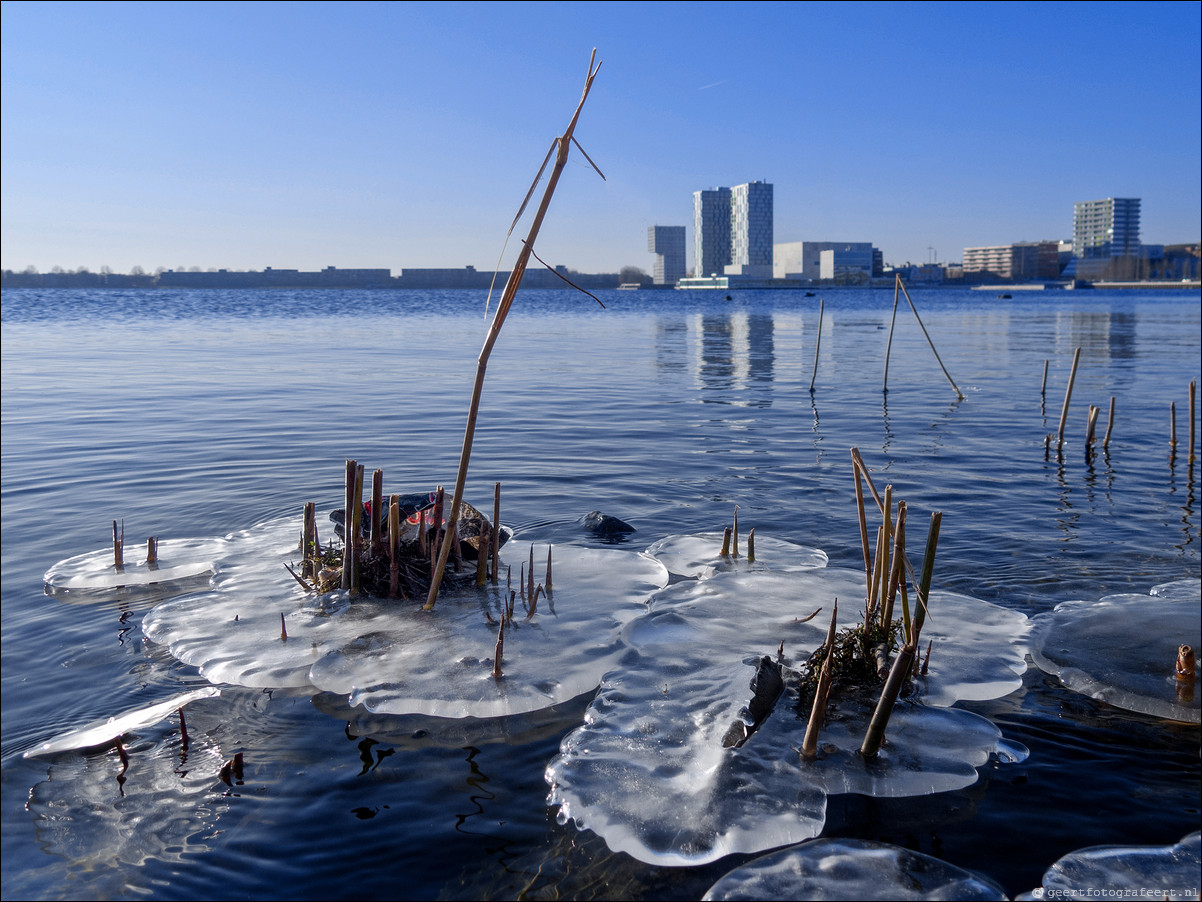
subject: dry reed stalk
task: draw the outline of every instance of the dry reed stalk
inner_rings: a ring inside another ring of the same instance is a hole
[[[1113,395],[1110,400],[1108,420],[1107,427],[1102,444],[1103,450],[1107,451],[1114,423],[1115,409],[1115,398]]]
[[[916,308],[911,299],[899,275],[895,277],[923,333],[926,338],[931,349],[945,376],[956,392],[959,399],[963,400],[964,396],[946,369],[928,333],[923,324]]]
[[[534,595],[534,589],[535,585],[533,573],[534,569],[534,549],[532,543],[530,547],[529,554],[528,584],[526,595],[527,599],[532,599]]]
[[[724,527],[723,541],[720,553],[723,557],[729,556],[730,551],[731,527]]]
[[[1100,412],[1100,408],[1095,405],[1089,404],[1087,423],[1086,445],[1087,451],[1091,448],[1095,440],[1095,433],[1098,416]]]
[[[506,619],[503,613],[498,629],[494,655],[494,661],[493,676],[495,680],[500,680],[502,676],[503,640],[505,621]]]
[[[732,533],[732,544],[731,548],[732,556],[736,558],[739,557],[739,541],[738,518],[738,506],[736,505],[734,509]]]
[[[891,352],[891,347],[899,299],[899,294],[901,283],[900,276],[895,276],[895,291],[886,351],[884,370],[883,384],[882,388],[883,392],[888,392],[887,383],[889,363]]]
[[[1045,359],[1043,365],[1043,373],[1041,383],[1041,399],[1046,395],[1046,385],[1049,360]]]
[[[424,610],[433,610],[445,568],[455,538],[458,510],[462,499],[488,359],[520,285],[537,237],[559,179],[566,164],[571,145],[575,142],[574,131],[582,109],[600,65],[594,66],[596,51],[591,56],[583,93],[564,133],[553,142],[552,149],[556,156],[541,203],[535,214],[526,239],[512,269],[479,357],[453,496],[450,521],[440,549]],[[542,173],[541,169],[526,198],[532,193]],[[517,218],[526,208],[524,201]],[[544,169],[550,156],[550,151],[543,164]]]
[[[354,490],[357,468],[357,462],[352,459],[347,459],[345,464],[344,483],[344,549],[340,588],[346,590],[350,590],[354,557],[354,543],[351,531],[354,514]]]
[[[886,728],[898,695],[912,667],[915,655],[914,645],[908,644],[900,649],[894,661],[871,719],[859,752],[865,758],[871,759],[876,757],[884,738]]]
[[[353,548],[350,584],[349,588],[351,596],[357,596],[360,591],[360,560],[363,507],[362,499],[363,495],[365,468],[361,463],[356,466],[353,501],[353,520],[348,521],[347,547]]]
[[[375,553],[382,545],[381,527],[383,504],[383,494],[382,490],[383,478],[383,472],[381,468],[373,471],[372,484],[371,507],[371,517],[369,537],[371,552]]]
[[[870,622],[874,611],[877,609],[880,595],[882,591],[882,576],[885,572],[887,553],[887,544],[885,525],[878,526],[877,540],[868,595],[866,599],[864,617],[866,624]]]
[[[755,559],[755,549],[754,544],[755,530],[754,526],[749,532],[747,538],[747,561],[750,563],[754,563]]]
[[[824,719],[832,681],[831,673],[837,622],[837,597],[834,604],[830,623],[824,647],[825,656],[816,687],[810,715],[803,741],[801,752],[804,758],[811,760],[817,756],[818,738]]]
[[[119,532],[118,527],[118,520],[113,520],[112,525],[113,548],[114,554],[114,566],[117,571],[123,570],[123,558],[124,528],[122,519]]]
[[[866,593],[871,594],[871,574],[872,568],[869,547],[866,518],[862,486],[861,472],[859,466],[853,466],[856,488],[856,497],[866,582]],[[853,465],[855,462],[856,452],[853,447]]]
[[[491,528],[486,520],[481,525],[481,530],[477,540],[476,573],[476,586],[483,587],[487,582],[487,573],[488,555],[486,550],[491,546]]]
[[[933,568],[941,522],[941,512],[932,512],[926,547],[924,554],[921,574],[916,589],[916,602],[914,614],[914,624],[910,640],[916,649],[928,608],[929,589],[933,573]]]
[[[287,641],[288,637],[286,629],[285,616],[284,612],[281,612],[280,615],[281,630],[280,639],[282,641]]]
[[[851,451],[854,465],[859,468],[867,485],[877,507],[879,512],[884,513],[884,503],[881,496],[872,480],[869,470],[857,448],[853,447]]]
[[[433,556],[434,548],[438,546],[441,540],[444,518],[445,496],[444,486],[439,485],[436,490],[436,494],[432,517],[433,517],[431,526],[432,532],[429,538],[431,545],[431,553]]]
[[[549,593],[552,589],[552,548],[551,544],[548,544],[548,549],[545,582],[545,590]]]
[[[491,581],[493,585],[497,585],[499,577],[499,553],[501,533],[500,514],[500,508],[501,486],[500,482],[495,482],[494,487],[493,526],[491,545],[491,554],[492,558],[491,569]]]
[[[398,596],[399,582],[399,563],[400,517],[400,496],[395,494],[390,496],[388,521],[389,529],[390,585],[389,596],[394,598]]]
[[[1191,380],[1189,387],[1189,403],[1190,407],[1189,420],[1189,441],[1188,458],[1191,463],[1195,458],[1196,420],[1195,407],[1196,403],[1197,385],[1196,380]]]
[[[314,507],[313,502],[308,502],[303,505],[302,520],[302,527],[299,546],[299,550],[305,563],[309,560],[310,526]]]
[[[157,553],[157,537],[148,537],[147,541],[146,564],[149,569],[157,569],[158,560]]]
[[[823,319],[824,301],[820,298],[820,305],[814,357],[814,361],[811,382],[809,388],[811,394],[813,394],[819,357],[819,353],[821,337],[821,331]]]
[[[1059,424],[1059,428],[1057,438],[1057,446],[1058,450],[1063,447],[1064,434],[1070,401],[1081,352],[1081,348],[1079,346],[1075,351],[1068,381]]]
[[[1176,417],[1175,402],[1170,402],[1170,445],[1174,450],[1177,444],[1176,425]]]
[[[902,563],[904,552],[906,509],[906,501],[898,501],[897,521],[894,531],[893,554],[888,590],[882,610],[881,626],[887,629],[892,621],[892,617],[895,599],[902,573]]]

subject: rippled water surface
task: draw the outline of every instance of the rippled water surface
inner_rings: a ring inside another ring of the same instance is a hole
[[[477,356],[487,327],[481,294],[465,292],[8,291],[3,293],[3,894],[5,898],[695,898],[746,855],[695,868],[657,868],[609,851],[599,837],[556,822],[543,773],[565,735],[581,723],[589,694],[540,713],[496,720],[370,715],[337,695],[229,688],[188,708],[191,743],[183,753],[174,719],[136,734],[124,774],[115,749],[22,758],[54,735],[207,683],[141,634],[141,619],[165,597],[152,591],[47,597],[42,575],[58,561],[109,545],[113,520],[123,521],[129,548],[147,538],[213,538],[299,513],[308,500],[324,512],[341,504],[344,459],[383,469],[386,493],[453,484]],[[832,567],[862,567],[850,450],[857,446],[877,481],[908,502],[912,525],[943,512],[934,584],[1030,614],[1199,575],[1198,463],[1189,459],[1190,381],[1198,378],[1202,323],[1197,292],[1020,292],[912,291],[946,375],[903,297],[892,333],[886,393],[883,388],[893,291],[827,291],[820,327],[817,297],[791,292],[601,292],[604,309],[587,296],[549,290],[520,295],[490,362],[466,496],[485,505],[497,481],[516,541],[590,542],[575,521],[597,509],[637,526],[624,547],[638,550],[673,534],[720,531],[738,506],[740,524],[827,552]],[[825,834],[893,842],[986,874],[1014,894],[1031,889],[1058,856],[1090,844],[1174,843],[1199,824],[1199,730],[1096,703],[1033,668],[1018,692],[996,702],[962,703],[1032,751],[1026,763],[987,767],[971,788],[920,799],[877,800],[851,795],[830,797]],[[1116,413],[1108,448],[1085,452],[1088,408],[1098,405],[1100,443],[1112,397]],[[1075,349],[1082,349],[1060,454],[1054,446]],[[242,780],[222,781],[221,765],[243,751]]]

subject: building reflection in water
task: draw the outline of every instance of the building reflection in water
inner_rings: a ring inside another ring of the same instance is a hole
[[[737,310],[727,314],[686,314],[680,319],[661,319],[658,324],[656,366],[663,371],[683,372],[688,375],[702,402],[752,407],[772,406],[774,391],[783,378],[798,378],[801,355],[801,314],[785,315]],[[782,345],[789,347],[796,344],[795,353],[789,352],[782,372],[780,355],[785,349]]]

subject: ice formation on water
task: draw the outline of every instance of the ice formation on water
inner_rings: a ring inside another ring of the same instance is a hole
[[[498,587],[446,582],[435,609],[423,612],[420,602],[362,597],[352,601],[342,591],[315,598],[294,582],[281,565],[296,558],[300,525],[285,518],[233,536],[213,590],[160,604],[146,616],[142,627],[149,640],[165,645],[178,660],[196,666],[212,682],[264,688],[308,688],[343,694],[372,712],[391,714],[421,713],[443,717],[491,717],[533,711],[566,701],[597,686],[602,675],[617,663],[621,650],[618,634],[623,623],[645,610],[646,597],[669,582],[663,565],[637,552],[563,545],[553,547],[553,587],[533,605],[517,597],[513,623],[505,629],[501,678],[493,677],[500,607],[509,599],[504,579]],[[515,541],[507,545],[515,585],[529,558]],[[535,547],[536,584],[545,581],[547,545]]]
[[[198,838],[218,832],[229,805],[225,797],[237,776],[223,777],[228,755],[210,733],[228,710],[223,703],[218,705],[193,705],[187,709],[189,740],[185,747],[175,718],[163,721],[155,731],[145,724],[140,737],[127,737],[125,763],[115,749],[99,754],[57,756],[47,762],[47,779],[31,787],[27,804],[40,849],[66,858],[72,871],[111,872],[117,886],[129,887],[130,869],[150,862],[183,862],[196,851]],[[218,690],[208,687],[200,691],[215,696]]]
[[[502,678],[494,678],[494,659],[504,586],[477,589],[474,585],[443,594],[432,613],[421,611],[420,606],[381,602],[365,605],[357,601],[350,612],[360,623],[356,637],[314,664],[309,677],[322,690],[348,695],[351,702],[376,713],[399,714],[421,713],[443,717],[490,717],[519,714],[550,707],[596,687],[621,656],[620,626],[644,611],[647,597],[668,583],[668,573],[660,563],[636,552],[558,545],[553,548],[553,587],[545,598],[540,596],[530,618],[526,602],[516,600],[515,619],[504,632]],[[542,582],[547,546],[535,546],[535,567]]]
[[[89,724],[82,728],[70,731],[25,752],[23,757],[47,755],[65,751],[95,747],[109,743],[126,734],[154,725],[193,701],[218,695],[221,691],[215,687],[203,687],[173,697],[165,701]]]
[[[672,574],[687,577],[707,578],[717,573],[731,570],[752,571],[792,571],[813,569],[827,566],[828,558],[826,552],[769,536],[756,537],[754,541],[755,560],[748,559],[747,537],[743,537],[737,554],[721,555],[723,537],[722,533],[706,533],[695,535],[677,535],[666,538],[648,547],[647,553],[663,563]]]
[[[825,638],[832,600],[840,598],[843,625],[859,619],[852,600],[864,598],[864,576],[856,571],[826,568],[791,572],[720,572],[707,579],[679,583],[653,595],[649,613],[631,622],[622,635],[632,649],[620,668],[607,674],[582,726],[568,735],[547,771],[551,802],[560,806],[559,817],[602,835],[611,848],[653,864],[683,865],[704,863],[734,852],[750,853],[815,837],[823,828],[827,795],[847,792],[896,797],[948,791],[971,785],[992,754],[1007,761],[1025,758],[1025,749],[1005,743],[991,721],[951,706],[956,700],[1000,697],[1018,687],[1025,664],[1026,617],[971,598],[932,591],[925,637],[934,641],[928,678],[917,680],[914,695],[897,703],[884,745],[877,759],[868,762],[858,753],[876,695],[862,701],[840,698],[822,730],[819,757],[807,763],[798,754],[810,711],[798,710],[795,671]],[[778,660],[786,673],[784,694],[741,747],[726,747],[731,728],[752,722],[750,685],[763,659]],[[806,623],[800,620],[821,606],[825,612]]]
[[[1199,875],[1202,864],[1202,833],[1193,832],[1173,846],[1097,846],[1075,851],[1061,858],[1045,872],[1041,887],[1016,898],[1022,900],[1095,900],[1101,898],[1147,898],[1180,899],[1198,898]]]
[[[122,556],[128,559],[120,569],[115,566],[113,549],[109,549],[77,555],[55,564],[43,577],[47,594],[58,595],[109,593],[118,590],[129,591],[177,588],[204,584],[215,574],[218,560],[225,551],[226,541],[219,538],[165,540],[157,544],[157,563],[148,564],[142,551],[127,545]],[[143,560],[135,560],[139,554]]]
[[[992,881],[938,859],[889,844],[851,839],[817,839],[760,857],[726,874],[713,885],[702,898],[706,901],[792,899],[821,900],[1006,900],[1004,889]]]
[[[1202,719],[1202,686],[1198,685],[1196,665],[1194,680],[1184,685],[1177,680],[1174,668],[1180,644],[1189,644],[1197,654],[1202,646],[1202,580],[1192,579],[1156,586],[1149,595],[1121,594],[1106,596],[1097,601],[1069,601],[1058,605],[1053,611],[1034,617],[1031,656],[1040,669],[1058,677],[1068,688],[1124,709],[1172,720],[1199,723]]]

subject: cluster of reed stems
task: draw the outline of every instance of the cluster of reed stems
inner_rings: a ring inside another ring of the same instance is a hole
[[[821,660],[806,732],[800,752],[804,760],[817,757],[819,737],[836,673],[838,652],[851,653],[851,647],[861,659],[873,661],[877,679],[885,680],[859,750],[863,757],[870,760],[878,755],[893,708],[902,689],[913,676],[926,672],[930,651],[920,666],[919,643],[925,619],[941,520],[939,511],[932,514],[920,572],[916,575],[906,553],[906,502],[897,500],[895,515],[891,484],[882,495],[877,489],[857,448],[851,449],[865,576],[865,597],[862,626],[837,634],[838,603],[836,598],[825,642],[810,660]],[[866,486],[883,520],[876,532],[875,551],[870,542],[864,490]],[[915,588],[915,597],[911,606],[908,584]],[[899,600],[901,618],[894,619]]]
[[[497,625],[497,637],[494,654],[493,678],[499,680],[503,678],[502,666],[505,628],[513,628],[516,603],[520,597],[526,610],[525,620],[530,621],[537,611],[539,597],[545,597],[551,603],[553,587],[552,564],[552,546],[548,544],[545,574],[545,582],[536,584],[534,577],[534,547],[532,543],[529,554],[529,568],[523,565],[519,573],[518,590],[512,589],[511,574],[511,567],[507,567],[507,577],[505,595],[505,600],[502,604],[499,620],[494,620],[487,608],[484,612],[489,623]]]
[[[315,504],[309,502],[304,505],[300,543],[302,562],[299,574],[293,567],[285,565],[294,578],[309,591],[325,592],[340,587],[354,596],[363,593],[365,586],[377,594],[408,599],[410,591],[425,591],[433,577],[439,548],[452,536],[456,571],[462,571],[463,563],[458,533],[458,519],[444,518],[445,494],[442,485],[437,488],[431,513],[419,515],[416,545],[401,545],[402,521],[399,494],[390,495],[385,507],[382,469],[372,473],[370,521],[365,531],[362,524],[365,469],[355,459],[346,460],[343,512],[344,539],[341,552],[332,542],[323,548],[318,532]],[[492,522],[480,517],[476,546],[475,582],[482,586],[490,577],[494,586],[499,578],[500,518],[500,483],[494,485]],[[387,510],[386,518],[379,513]]]
[[[1057,454],[1063,449],[1069,408],[1081,355],[1081,348],[1077,347],[1074,352],[1061,411],[1056,439]],[[1196,411],[1197,383],[1195,379],[1190,381],[1188,388],[1189,420],[1189,443],[1186,460],[1192,465],[1196,458]],[[1088,408],[1085,443],[1085,449],[1087,460],[1092,456],[1096,442],[1097,424],[1101,410],[1100,406],[1090,404]],[[1176,459],[1177,443],[1176,402],[1172,401],[1169,406],[1169,430],[1170,464]],[[1107,426],[1100,446],[1108,453],[1115,420],[1116,397],[1110,396]],[[1048,362],[1045,358],[1041,386],[1041,400],[1046,397]],[[1052,439],[1049,432],[1045,437],[1045,457],[1049,455]]]

